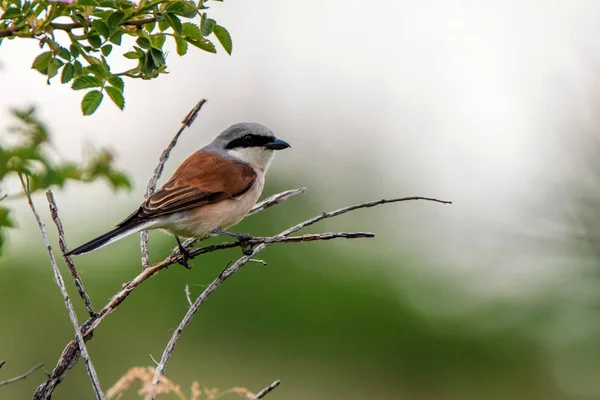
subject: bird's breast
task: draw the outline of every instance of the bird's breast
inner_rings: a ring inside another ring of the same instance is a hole
[[[264,175],[260,173],[251,188],[245,193],[235,198],[224,200],[214,203],[201,206],[197,208],[173,215],[169,218],[168,227],[163,228],[176,236],[201,238],[209,236],[212,231],[216,229],[225,229],[237,223],[244,218],[260,197],[264,186]]]

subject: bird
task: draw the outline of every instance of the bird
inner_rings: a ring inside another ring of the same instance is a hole
[[[183,248],[180,238],[204,239],[216,233],[231,236],[243,241],[253,237],[249,235],[232,233],[225,230],[243,219],[259,199],[265,183],[265,175],[274,157],[276,151],[291,147],[289,143],[276,137],[270,129],[262,124],[251,122],[242,122],[230,126],[217,136],[214,140],[185,159],[166,182],[134,211],[110,231],[66,253],[67,256],[85,254],[104,247],[130,235],[143,230],[160,229],[176,237],[181,257],[179,262],[188,268],[189,252]]]

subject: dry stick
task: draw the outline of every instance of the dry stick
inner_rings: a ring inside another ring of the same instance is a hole
[[[56,282],[62,294],[67,310],[75,331],[76,337],[81,354],[84,359],[92,384],[97,400],[103,400],[104,396],[99,383],[97,375],[86,348],[82,333],[79,327],[79,323],[61,274],[58,268],[46,231],[38,213],[35,208],[27,185],[21,175],[20,179],[31,209],[37,222],[44,240],[53,270]]]
[[[167,147],[163,151],[155,168],[152,176],[149,181],[144,194],[144,199],[146,199],[152,195],[156,188],[157,182],[162,173],[166,162],[170,155],[170,153],[177,143],[178,139],[185,129],[191,126],[202,107],[207,101],[206,99],[202,99],[191,109],[183,120],[179,129]],[[148,232],[144,230],[141,233],[141,239],[140,243],[142,256],[142,267],[147,269],[149,265],[148,246]]]
[[[216,290],[225,280],[236,272],[257,254],[263,250],[270,244],[283,241],[291,234],[301,229],[324,219],[333,217],[361,208],[366,208],[389,203],[416,200],[423,200],[437,202],[445,204],[451,204],[451,202],[431,198],[416,196],[411,197],[386,199],[365,203],[350,206],[329,212],[325,212],[285,230],[278,235],[269,238],[254,248],[251,253],[240,258],[230,266],[224,269],[198,297],[189,309],[180,323],[173,333],[162,355],[159,365],[157,366],[153,380],[153,385],[158,385],[160,376],[164,374],[165,368],[184,329],[191,321],[194,315],[202,304],[207,300],[208,296]],[[299,237],[315,237],[319,235],[303,235]]]
[[[8,385],[17,381],[25,379],[31,374],[37,370],[43,367],[43,366],[42,362],[24,373],[15,377],[2,381],[0,381],[0,386]],[[5,361],[0,362],[0,367],[4,365]]]
[[[267,387],[265,388],[255,395],[255,399],[261,399],[263,398],[277,387],[279,386],[280,382],[279,380],[276,380]]]
[[[89,318],[80,328],[86,341],[90,339],[94,330],[107,315],[120,305],[133,290],[143,282],[154,275],[161,270],[177,262],[177,253],[173,252],[168,257],[161,261],[144,270],[132,280],[122,285],[122,289],[114,295],[108,303],[98,312],[96,317]],[[57,363],[49,377],[46,381],[39,385],[34,394],[34,400],[50,399],[57,385],[63,380],[69,370],[75,366],[79,356],[79,349],[76,341],[72,340],[65,347]],[[250,212],[252,214],[258,212],[301,194],[305,190],[302,188],[290,190],[277,194],[271,196],[254,206]],[[224,243],[221,245],[214,245],[194,250],[191,254],[194,256],[218,250],[237,247],[241,244],[237,243]]]
[[[71,257],[66,255],[67,251],[65,236],[62,224],[58,214],[58,209],[56,205],[54,197],[51,191],[47,191],[47,198],[52,218],[57,228],[59,237],[59,246],[66,264],[74,279],[76,288],[85,305],[88,312],[91,317],[95,317],[97,314],[92,308],[90,299],[86,292],[79,274]]]

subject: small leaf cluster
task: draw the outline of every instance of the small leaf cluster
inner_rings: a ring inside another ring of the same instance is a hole
[[[115,190],[131,188],[131,183],[127,175],[114,167],[114,155],[111,151],[104,149],[97,150],[88,154],[84,162],[78,163],[64,160],[56,151],[51,140],[51,136],[46,126],[37,116],[34,107],[23,109],[14,109],[10,111],[16,119],[18,124],[9,128],[11,145],[0,142],[0,183],[8,178],[21,175],[27,178],[31,192],[54,188],[63,188],[68,181],[91,182],[101,179],[105,181]],[[14,227],[14,222],[11,218],[11,210],[4,206],[0,206],[0,255],[6,238],[5,233],[6,228]],[[0,196],[4,203],[13,196]]]
[[[123,78],[153,79],[167,72],[166,54],[163,48],[168,37],[175,42],[177,55],[186,55],[189,45],[211,53],[216,53],[213,36],[230,55],[232,51],[232,41],[228,31],[207,15],[207,0],[192,1],[184,0],[141,0],[137,3],[126,0],[66,0],[52,2],[40,0],[0,0],[0,46],[4,39],[28,38],[38,40],[43,51],[33,61],[32,68],[45,75],[49,85],[53,78],[60,76],[60,83],[71,85],[72,90],[88,90],[81,101],[81,109],[84,116],[93,114],[107,95],[120,110],[125,106]],[[136,43],[121,55],[135,64],[125,71],[113,71],[110,64],[115,48],[124,47],[123,37],[132,37]]]

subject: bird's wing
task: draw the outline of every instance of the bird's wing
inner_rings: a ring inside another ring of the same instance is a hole
[[[253,185],[256,179],[256,173],[248,164],[225,158],[214,153],[203,151],[198,151],[186,159],[178,168],[170,179],[141,205],[138,210],[125,219],[119,226],[129,223],[142,221],[183,211],[200,206],[217,202],[222,200],[231,199],[246,193]]]

